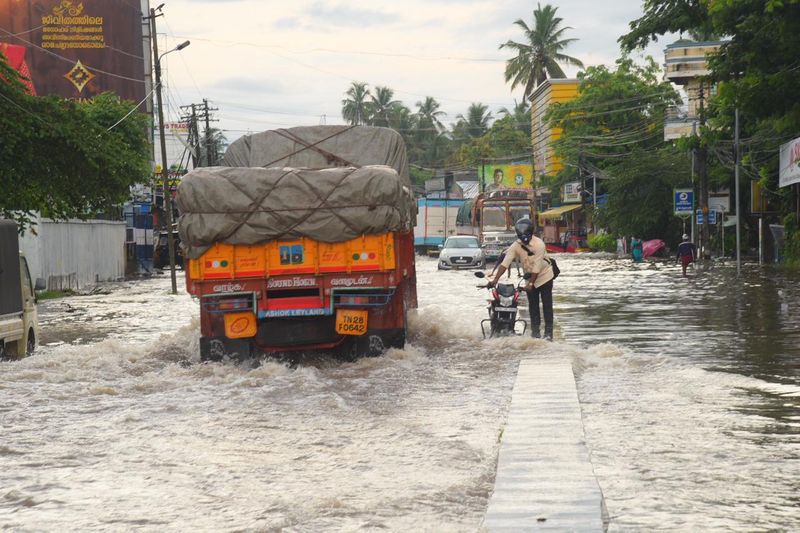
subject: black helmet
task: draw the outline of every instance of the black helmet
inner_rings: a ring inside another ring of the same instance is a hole
[[[517,237],[524,243],[527,244],[531,241],[533,234],[534,229],[532,221],[528,218],[520,218],[515,224],[515,229]]]

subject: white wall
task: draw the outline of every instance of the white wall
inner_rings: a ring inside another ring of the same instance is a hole
[[[20,248],[25,253],[33,279],[42,278],[46,281],[48,290],[71,289],[82,289],[95,283],[123,279],[125,272],[125,222],[99,220],[58,222],[40,218],[34,229],[36,235],[29,229],[20,240]]]

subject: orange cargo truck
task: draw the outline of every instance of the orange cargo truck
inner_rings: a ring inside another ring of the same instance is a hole
[[[414,201],[407,180],[400,173],[407,170],[404,147],[394,132],[380,128],[315,127],[265,132],[260,139],[248,138],[246,147],[231,145],[224,162],[240,161],[242,148],[259,154],[246,154],[247,166],[216,167],[193,170],[185,177],[178,190],[179,230],[187,259],[186,278],[188,292],[199,299],[201,328],[200,351],[203,360],[267,353],[332,349],[347,356],[379,354],[389,347],[402,347],[405,341],[408,311],[417,305],[413,242]],[[285,139],[288,133],[293,143],[281,143],[275,136]],[[302,151],[309,151],[304,160],[296,158]],[[282,153],[290,155],[275,162]]]

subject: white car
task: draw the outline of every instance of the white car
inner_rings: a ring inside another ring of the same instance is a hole
[[[438,270],[464,268],[484,268],[486,263],[483,251],[480,247],[478,238],[474,236],[449,236],[440,250]]]

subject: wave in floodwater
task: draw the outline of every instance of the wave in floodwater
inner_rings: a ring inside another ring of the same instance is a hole
[[[499,440],[520,358],[569,358],[575,369],[589,449],[615,530],[692,529],[796,529],[797,482],[798,384],[779,356],[768,361],[763,371],[752,372],[754,361],[724,347],[734,333],[722,322],[706,321],[704,330],[680,325],[701,315],[700,307],[717,305],[715,290],[726,283],[699,278],[678,281],[667,264],[635,269],[615,259],[565,257],[556,289],[556,343],[521,337],[482,340],[480,330],[486,295],[469,272],[436,272],[435,261],[418,261],[420,309],[410,317],[409,344],[379,357],[349,362],[310,356],[295,364],[270,359],[240,363],[199,363],[197,306],[187,295],[170,296],[167,278],[120,285],[111,295],[70,298],[43,305],[44,345],[35,357],[0,365],[0,424],[4,428],[0,454],[0,522],[12,529],[49,530],[69,525],[73,529],[218,530],[394,530],[477,531],[492,490]],[[697,306],[674,313],[674,297],[706,290]],[[698,338],[705,334],[719,352],[716,356]],[[674,332],[663,324],[677,321]]]

